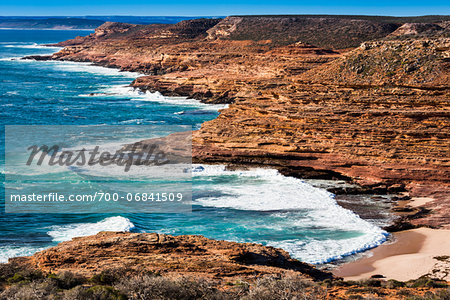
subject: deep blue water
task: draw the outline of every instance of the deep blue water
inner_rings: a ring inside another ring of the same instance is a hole
[[[192,213],[176,214],[5,214],[3,189],[0,219],[0,261],[5,261],[9,257],[29,254],[76,236],[94,234],[102,230],[151,231],[173,234],[201,234],[211,238],[261,243],[284,248],[295,257],[310,262],[324,262],[370,248],[385,240],[385,233],[377,227],[361,219],[353,213],[338,206],[330,193],[313,187],[297,179],[284,177],[272,170],[238,171],[226,171],[220,166],[203,166],[206,170],[193,177],[193,194],[194,204]],[[205,105],[193,100],[163,97],[159,95],[143,94],[126,86],[139,75],[80,63],[27,61],[16,59],[27,55],[48,54],[59,50],[40,46],[41,44],[57,42],[89,33],[71,31],[0,30],[0,123],[2,127],[2,154],[4,150],[4,125],[189,125],[199,129],[200,124],[217,116],[219,107]],[[2,155],[1,161],[2,167],[5,161]],[[2,168],[2,184],[5,175]]]

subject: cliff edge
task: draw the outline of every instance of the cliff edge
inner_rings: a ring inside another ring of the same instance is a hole
[[[343,178],[358,184],[366,191],[406,193],[406,197],[432,197],[409,220],[415,226],[449,226],[450,131],[449,44],[447,16],[411,17],[407,18],[348,16],[236,16],[223,19],[204,19],[184,21],[177,24],[136,25],[109,23],[101,26],[94,34],[61,43],[66,48],[46,59],[89,61],[105,66],[145,73],[131,84],[135,88],[170,96],[187,96],[208,103],[232,103],[216,119],[205,123],[193,135],[193,159],[197,162],[265,166],[276,168],[285,174],[306,178]]]

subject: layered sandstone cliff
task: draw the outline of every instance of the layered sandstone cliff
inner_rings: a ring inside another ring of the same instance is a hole
[[[169,95],[179,95],[191,97],[207,102],[232,103],[217,119],[205,123],[200,130],[193,134],[193,160],[200,162],[263,165],[277,168],[287,174],[303,177],[345,178],[373,191],[408,191],[411,196],[434,197],[419,214],[414,216],[411,222],[431,226],[448,225],[449,216],[450,138],[449,39],[441,34],[435,34],[435,29],[446,28],[445,20],[427,20],[427,25],[402,25],[397,18],[395,23],[347,18],[230,17],[223,20],[206,20],[184,21],[176,25],[131,25],[110,23],[103,26],[90,36],[60,43],[66,48],[50,57],[53,59],[94,62],[99,64],[149,74],[134,81],[132,86]],[[351,45],[356,46],[361,43],[356,49],[337,50]],[[303,25],[307,25],[308,31],[297,31]],[[315,40],[321,43],[317,46],[310,45]]]

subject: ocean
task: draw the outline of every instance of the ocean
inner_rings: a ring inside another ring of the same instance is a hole
[[[2,185],[0,215],[0,262],[6,262],[9,257],[28,255],[78,236],[92,235],[104,230],[142,232],[155,232],[175,235],[188,234],[204,235],[209,238],[242,242],[253,242],[283,248],[296,258],[306,262],[317,264],[329,262],[372,248],[386,241],[387,233],[374,223],[361,218],[353,212],[338,205],[334,195],[303,180],[284,176],[274,170],[260,169],[241,171],[229,171],[219,165],[202,165],[199,172],[193,173],[192,183],[193,193],[192,213],[181,213],[55,214],[5,214],[4,209],[5,201],[4,196],[5,160],[2,154]],[[203,122],[216,118],[224,105],[206,105],[195,100],[178,97],[165,97],[156,93],[143,93],[128,87],[129,83],[141,74],[110,69],[85,63],[23,60],[18,59],[28,55],[43,55],[55,52],[60,48],[45,47],[41,44],[57,42],[89,33],[85,31],[31,30],[0,30],[0,117],[2,137],[1,148],[5,152],[4,125],[188,125],[197,130]]]

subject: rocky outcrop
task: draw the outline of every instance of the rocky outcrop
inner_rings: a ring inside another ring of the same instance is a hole
[[[7,299],[343,299],[356,298],[405,299],[405,295],[438,299],[447,299],[449,292],[445,281],[424,277],[406,282],[385,279],[383,275],[378,274],[367,280],[355,281],[344,281],[309,265],[290,258],[284,250],[253,244],[210,240],[201,236],[174,236],[152,233],[101,232],[96,235],[76,238],[30,256],[13,258],[6,264],[0,264],[0,299]],[[433,258],[444,264],[449,256],[440,256]]]
[[[435,35],[440,33],[444,31],[444,28],[439,25],[440,24],[428,23],[406,23],[401,26],[396,30],[390,34],[391,37],[395,37],[413,35],[421,35],[419,34],[428,35]]]
[[[85,276],[91,276],[106,270],[117,269],[130,269],[141,272],[154,273],[159,273],[165,276],[184,275],[195,277],[230,280],[235,279],[250,279],[267,274],[293,274],[317,280],[322,280],[333,276],[329,273],[320,271],[309,265],[291,258],[287,252],[280,249],[254,244],[211,240],[201,236],[183,235],[178,237],[161,234],[149,233],[101,232],[93,236],[75,238],[70,241],[61,243],[54,247],[37,253],[30,257],[23,257],[10,259],[11,263],[21,264],[47,272],[57,273],[63,271],[70,271]]]
[[[126,32],[132,28],[136,27],[137,25],[121,23],[111,22],[106,22],[97,28],[95,30],[94,36],[98,38],[103,36],[110,35],[118,33],[122,33]]]
[[[408,191],[411,195],[430,196],[436,200],[427,204],[427,212],[412,216],[413,225],[447,226],[450,214],[448,194],[450,173],[449,157],[450,141],[449,39],[444,37],[419,37],[412,35],[407,38],[367,41],[388,34],[402,25],[391,26],[373,19],[282,17],[229,17],[224,20],[192,21],[177,25],[139,25],[122,32],[116,32],[98,37],[92,34],[80,44],[74,43],[53,55],[52,59],[83,61],[92,61],[101,65],[142,72],[149,75],[138,78],[132,85],[143,90],[158,91],[165,95],[181,95],[215,103],[233,103],[216,119],[205,123],[193,136],[193,159],[198,162],[261,165],[277,168],[285,174],[302,177],[325,178],[345,178],[377,192]],[[302,26],[319,39],[326,37],[327,43],[349,43],[364,41],[358,48],[348,51],[328,50],[310,45]],[[189,26],[199,26],[198,30],[188,30]]]
[[[238,25],[242,22],[243,18],[241,17],[227,17],[221,22],[207,31],[208,34],[207,39],[212,40],[229,37],[234,31],[236,31]]]

